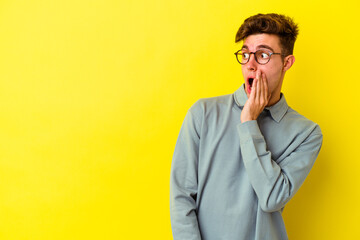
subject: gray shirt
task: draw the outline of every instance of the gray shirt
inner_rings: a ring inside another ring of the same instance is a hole
[[[289,107],[283,95],[278,103],[263,110],[257,120],[240,123],[241,111],[247,99],[243,84],[235,93],[223,96],[198,100],[189,110],[182,125],[176,145],[171,168],[170,191],[170,210],[173,236],[175,240],[245,240],[288,239],[282,215],[283,207],[294,195],[301,186],[313,165],[322,144],[322,134],[318,125],[307,119]]]

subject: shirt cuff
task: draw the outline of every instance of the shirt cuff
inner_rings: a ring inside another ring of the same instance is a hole
[[[247,121],[243,123],[239,123],[237,126],[237,128],[240,140],[240,144],[243,143],[247,142],[254,139],[263,139],[263,136],[256,120],[251,120],[253,121]]]

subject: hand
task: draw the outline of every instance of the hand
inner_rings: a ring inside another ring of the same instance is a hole
[[[241,116],[241,121],[242,123],[247,121],[256,120],[268,103],[270,99],[271,95],[269,92],[266,78],[265,74],[260,72],[260,70],[258,70],[256,74],[256,78],[253,81],[252,87],[249,98],[246,102],[242,111]]]

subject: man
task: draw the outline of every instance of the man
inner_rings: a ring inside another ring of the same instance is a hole
[[[241,65],[245,83],[233,94],[211,98],[198,100],[189,110],[182,125],[175,149],[171,170],[170,191],[170,211],[174,240],[217,240],[288,239],[282,215],[285,204],[290,200],[301,186],[313,165],[322,144],[322,134],[319,126],[304,117],[289,107],[281,90],[286,71],[290,69],[294,62],[293,49],[298,32],[298,27],[289,17],[276,14],[258,14],[245,20],[236,35],[236,42],[243,42],[241,49],[234,54]]]

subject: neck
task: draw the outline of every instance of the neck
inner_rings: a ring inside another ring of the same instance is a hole
[[[270,107],[277,103],[280,99],[281,97],[281,93],[277,94],[276,96],[272,96],[269,101],[267,105],[267,107]]]

